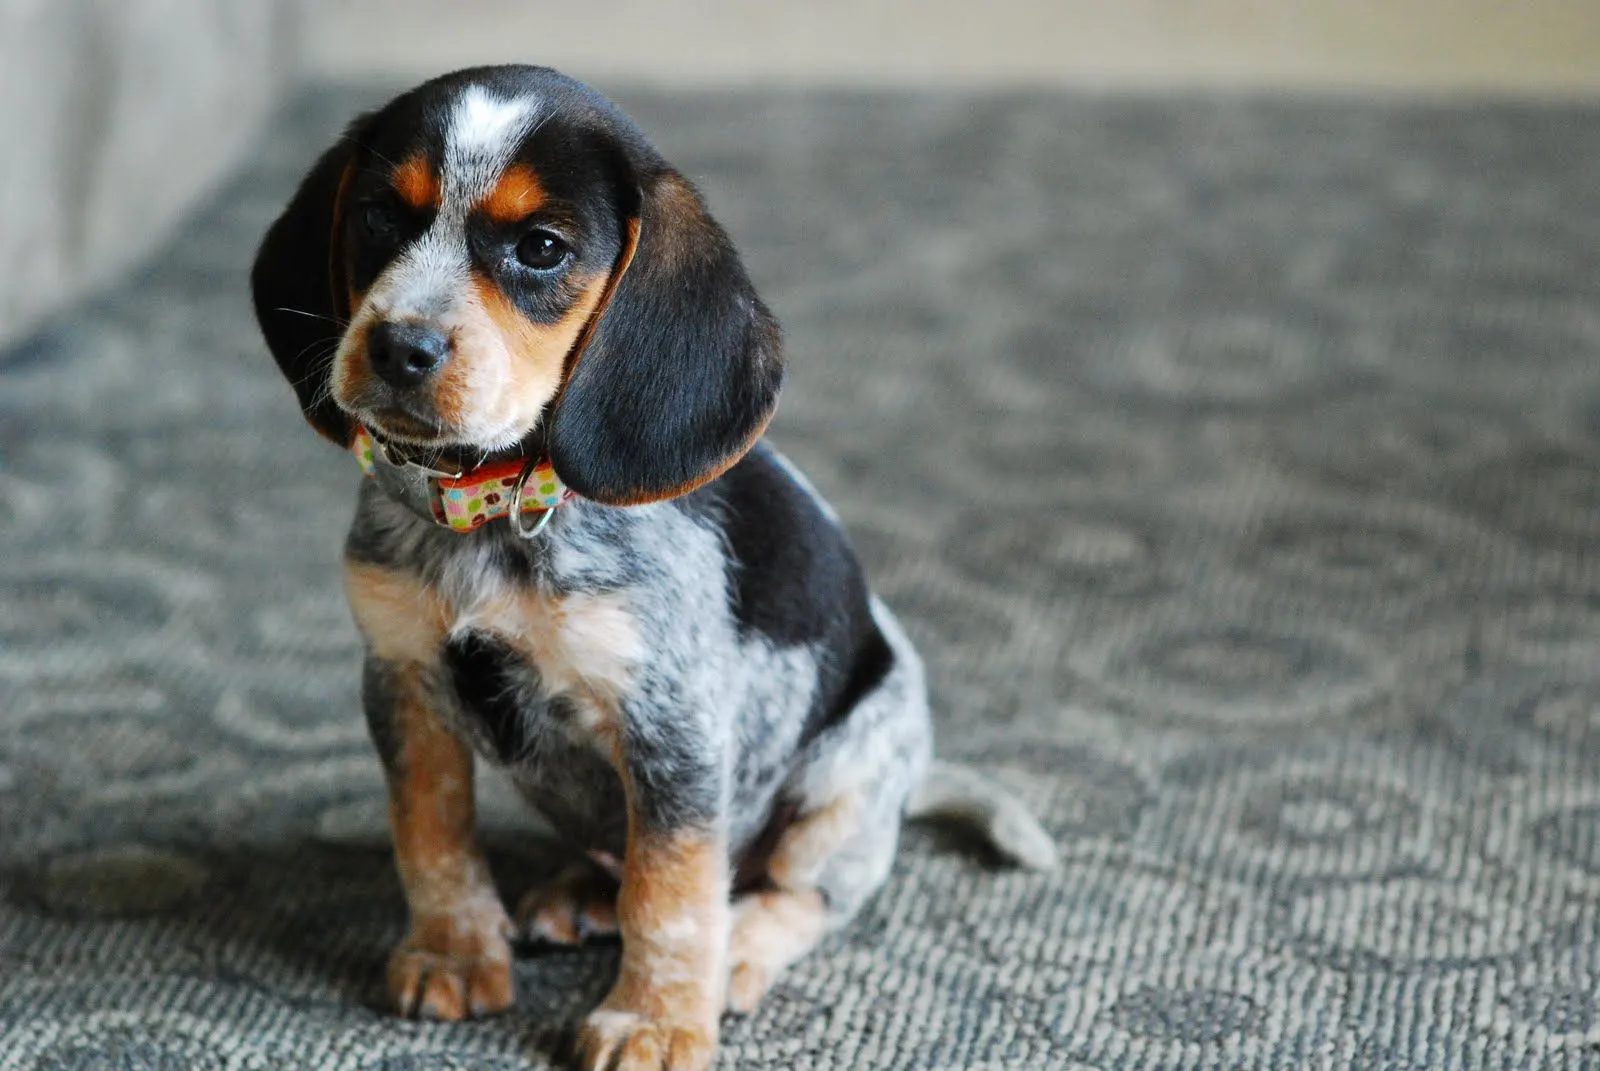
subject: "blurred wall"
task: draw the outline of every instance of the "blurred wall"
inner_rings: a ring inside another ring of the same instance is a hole
[[[24,333],[81,294],[147,255],[194,203],[234,168],[273,110],[299,51],[290,0],[0,0],[0,212],[0,343]]]
[[[321,0],[310,23],[309,60],[323,75],[412,79],[471,63],[516,60],[553,64],[581,77],[683,83],[753,80],[864,83],[1037,83],[1146,88],[1199,86],[1575,95],[1600,93],[1600,0],[583,0]]]

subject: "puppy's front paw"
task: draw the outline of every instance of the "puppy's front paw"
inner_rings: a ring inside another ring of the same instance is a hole
[[[509,1007],[514,1000],[508,922],[502,913],[498,918],[474,923],[453,915],[415,920],[410,936],[392,952],[388,969],[388,988],[396,1011],[404,1017],[451,1021],[497,1013]]]
[[[716,1026],[651,1018],[610,1006],[609,1002],[590,1014],[581,1027],[577,1040],[575,1068],[580,1071],[704,1071],[711,1066],[716,1046]]]

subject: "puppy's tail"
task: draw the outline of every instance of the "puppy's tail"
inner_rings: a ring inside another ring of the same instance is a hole
[[[1021,801],[998,784],[970,768],[934,759],[924,780],[910,795],[904,811],[909,819],[950,819],[974,830],[986,839],[1007,861],[1029,869],[1048,870],[1056,866],[1057,852],[1053,840]]]

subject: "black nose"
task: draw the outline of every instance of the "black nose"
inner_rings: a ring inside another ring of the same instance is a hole
[[[449,338],[439,330],[426,324],[413,321],[384,321],[373,326],[369,332],[368,355],[373,371],[386,382],[398,388],[412,388],[424,382],[448,360],[450,345]]]

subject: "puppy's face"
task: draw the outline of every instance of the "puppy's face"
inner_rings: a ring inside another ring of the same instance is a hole
[[[535,95],[504,95],[472,84],[407,101],[380,114],[356,144],[340,219],[342,255],[334,266],[352,314],[332,364],[331,393],[339,408],[390,439],[426,446],[465,444],[488,451],[512,446],[533,429],[560,387],[567,358],[594,314],[626,238],[611,159],[593,137],[550,114]]]
[[[726,237],[691,186],[659,156],[629,118],[588,87],[544,67],[475,68],[434,79],[361,119],[315,163],[258,250],[251,278],[257,316],[269,348],[314,428],[344,446],[362,424],[386,439],[433,448],[465,447],[487,452],[543,450],[569,489],[597,501],[626,505],[680,495],[722,472],[749,448],[773,412],[783,374],[778,332]]]

